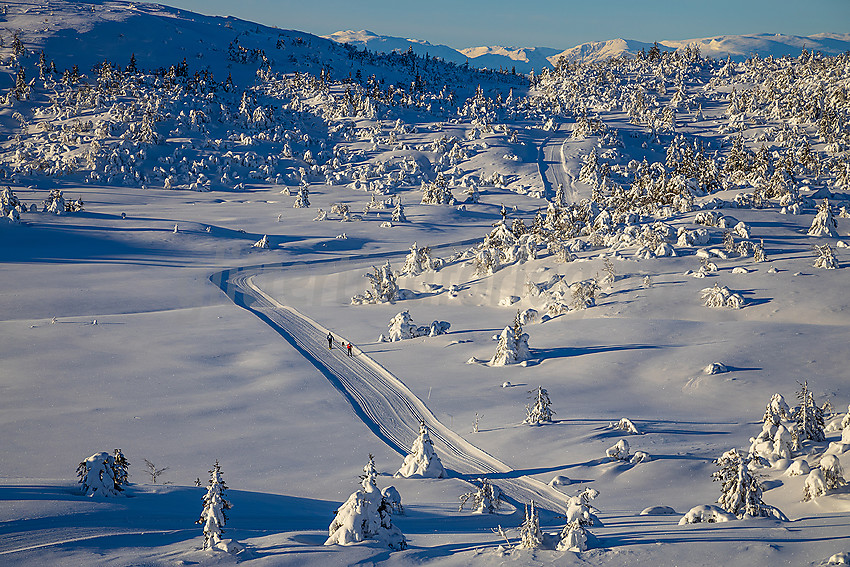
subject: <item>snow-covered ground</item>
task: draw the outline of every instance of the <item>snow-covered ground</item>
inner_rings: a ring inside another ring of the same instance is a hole
[[[0,564],[13,564],[484,565],[569,564],[826,565],[850,554],[850,489],[845,485],[803,502],[807,475],[787,471],[817,467],[828,453],[850,468],[850,429],[841,430],[849,404],[847,263],[850,185],[847,56],[717,62],[688,50],[627,61],[559,67],[529,79],[406,55],[368,55],[315,36],[146,4],[8,1],[1,22],[0,70],[7,80],[0,109],[0,184],[6,209],[0,223]],[[678,525],[689,509],[719,501],[716,459],[732,448],[751,456],[764,501],[788,517]],[[400,493],[404,512],[390,515],[408,548],[391,550],[380,537],[353,545],[324,545],[336,510],[371,479]],[[753,443],[772,395],[819,412],[797,393],[805,380],[825,418],[825,439],[803,440],[780,459],[780,443]],[[129,459],[129,484],[118,497],[86,497],[77,481],[76,467],[91,454],[118,448]],[[216,461],[230,489],[224,539],[238,541],[240,552],[203,551],[202,497]],[[556,550],[569,499],[589,488],[599,492],[585,552]],[[424,423],[449,478],[393,478]],[[458,511],[461,497],[475,491],[482,476],[504,493],[504,505],[494,515]],[[539,511],[544,549],[519,549],[525,506],[533,498]],[[535,425],[523,423],[538,386],[547,390],[554,416]],[[516,365],[496,358],[497,341],[528,334]],[[421,333],[389,342],[388,324],[405,310]],[[816,246],[828,244],[839,269],[815,268]],[[371,454],[379,475],[360,479]],[[638,433],[614,427],[627,417]],[[732,307],[707,308],[704,297]]]

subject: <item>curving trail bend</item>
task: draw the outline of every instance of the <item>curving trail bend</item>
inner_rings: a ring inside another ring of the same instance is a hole
[[[492,479],[515,506],[534,500],[539,507],[559,514],[563,513],[565,495],[535,479],[515,473],[509,466],[475,446],[440,422],[421,400],[409,390],[401,380],[357,348],[353,349],[356,356],[348,357],[341,348],[328,349],[327,340],[328,329],[289,306],[283,305],[262,291],[253,280],[253,276],[270,269],[279,269],[294,262],[232,269],[214,274],[210,278],[235,304],[252,312],[276,331],[316,367],[347,400],[357,415],[376,436],[401,455],[406,455],[410,444],[418,434],[420,420],[428,426],[437,453],[452,476],[468,480],[482,475]]]

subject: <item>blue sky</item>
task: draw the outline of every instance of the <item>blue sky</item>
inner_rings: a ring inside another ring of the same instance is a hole
[[[808,35],[823,32],[850,33],[850,0],[646,0],[586,0],[579,2],[564,0],[519,1],[485,0],[301,0],[297,1],[251,0],[159,0],[165,4],[211,15],[230,15],[260,23],[322,35],[345,29],[367,29],[379,34],[421,39],[458,48],[485,45],[538,46],[568,48],[583,42],[620,37],[645,41],[695,38],[726,34],[777,33]]]

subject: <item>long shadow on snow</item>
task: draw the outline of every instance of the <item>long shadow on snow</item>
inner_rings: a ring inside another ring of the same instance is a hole
[[[532,356],[540,362],[550,359],[573,357],[584,355],[608,352],[632,350],[654,349],[661,348],[657,345],[635,344],[631,345],[613,345],[578,347],[560,347],[537,349],[530,349]]]

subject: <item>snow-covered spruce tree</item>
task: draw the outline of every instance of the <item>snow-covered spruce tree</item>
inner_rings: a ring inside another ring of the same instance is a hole
[[[811,440],[817,442],[825,441],[824,422],[822,409],[815,404],[813,393],[809,390],[807,380],[799,383],[801,388],[797,393],[797,397],[799,404],[794,413],[794,418],[795,424],[793,432],[795,443],[795,449],[799,449],[803,440]]]
[[[578,521],[568,522],[561,532],[559,541],[556,548],[557,550],[561,551],[582,552],[587,550],[587,531]]]
[[[767,405],[763,418],[763,423],[771,423],[778,426],[781,422],[790,420],[790,411],[789,407],[781,394],[775,393]]]
[[[594,509],[590,502],[599,496],[599,492],[592,488],[587,488],[576,495],[569,498],[567,502],[567,508],[566,519],[568,523],[576,522],[583,526],[589,527],[601,525],[597,517],[593,512]]]
[[[43,212],[49,212],[58,215],[63,214],[66,210],[66,205],[64,197],[61,190],[57,189],[52,189],[43,203]]]
[[[130,465],[125,456],[120,448],[116,448],[113,453],[113,475],[115,480],[116,488],[121,490],[129,484],[129,476],[128,469]]]
[[[543,543],[543,537],[540,528],[538,514],[532,499],[530,506],[526,504],[525,513],[525,519],[519,529],[520,533],[520,541],[518,545],[518,549],[538,549],[542,547]]]
[[[392,303],[396,298],[399,288],[396,282],[396,277],[388,260],[384,265],[379,268],[375,266],[372,267],[373,272],[364,274],[370,281],[372,289],[365,291],[363,295],[357,295],[352,298],[351,304],[372,303],[384,303],[388,302]]]
[[[530,355],[528,344],[528,334],[523,332],[523,330],[518,313],[515,319],[513,326],[507,326],[501,333],[495,354],[488,363],[493,366],[502,366],[519,363],[528,360]]]
[[[392,318],[388,325],[388,341],[393,342],[416,337],[417,328],[412,319],[408,311],[402,311]]]
[[[227,487],[221,474],[220,463],[216,460],[213,468],[209,471],[210,475],[207,492],[203,498],[204,507],[199,518],[196,523],[203,526],[204,540],[203,550],[211,550],[221,548],[223,528],[227,520],[226,511],[232,507],[225,497],[225,491]]]
[[[474,513],[483,514],[493,514],[501,507],[502,499],[502,492],[497,486],[493,485],[489,479],[485,478],[479,478],[475,480],[481,485],[474,491],[465,493],[460,496],[460,503],[458,511],[462,511],[467,502],[471,500],[471,506]]]
[[[752,476],[748,468],[750,460],[748,456],[742,455],[735,449],[731,449],[713,462],[721,469],[712,474],[713,480],[721,482],[721,495],[717,502],[723,509],[739,518],[748,517],[762,517],[771,515],[770,508],[762,500],[762,489],[759,481]]]
[[[552,417],[554,413],[551,409],[551,402],[547,391],[542,386],[528,392],[530,394],[529,399],[534,401],[526,406],[526,412],[527,416],[523,423],[527,424],[536,425],[546,422],[552,422]]]
[[[421,188],[423,195],[421,200],[421,204],[449,205],[453,205],[457,202],[448,186],[448,182],[445,178],[442,173],[438,173],[434,182],[423,182]]]
[[[831,208],[827,199],[826,199],[818,206],[818,210],[807,235],[819,237],[838,237],[837,228],[837,222],[833,216]]]
[[[571,305],[572,309],[577,310],[595,306],[595,296],[597,291],[599,291],[599,285],[596,279],[590,279],[590,280],[578,282],[571,285],[570,288],[572,299]]]
[[[120,495],[122,488],[116,481],[115,474],[115,461],[113,456],[107,452],[98,452],[83,460],[78,466],[77,473],[84,495],[91,497],[107,497]]]
[[[805,481],[802,501],[806,502],[823,495],[827,493],[826,483],[823,472],[820,468],[815,468],[810,471]]]
[[[264,249],[269,249],[270,247],[269,239],[267,235],[264,235],[261,239],[253,244],[254,249],[255,248]]]
[[[391,216],[391,221],[398,223],[404,223],[408,221],[405,215],[404,208],[400,198],[398,198],[394,209]]]
[[[847,481],[843,476],[843,470],[839,458],[835,455],[830,454],[823,456],[820,462],[819,467],[823,472],[826,489],[831,490],[839,488],[846,485]]]
[[[391,549],[399,550],[407,548],[406,538],[397,527],[392,524],[393,503],[376,487],[376,473],[371,472],[374,466],[370,455],[370,462],[364,468],[364,474],[361,478],[361,488],[353,493],[349,497],[335,513],[335,517],[329,528],[329,535],[324,545],[349,545],[370,539],[379,541]]]
[[[6,216],[13,210],[22,208],[22,204],[10,186],[5,186],[0,193],[0,208],[2,208],[2,216]]]
[[[828,243],[823,245],[814,245],[813,248],[818,255],[813,264],[813,267],[824,269],[837,269],[839,265],[832,249]]]
[[[570,498],[567,503],[566,525],[561,532],[557,549],[563,551],[581,552],[587,550],[588,533],[586,528],[595,525],[599,525],[599,521],[593,513],[593,508],[590,504],[591,500],[595,499],[600,493],[594,489],[589,488]]]
[[[447,475],[445,470],[433,447],[432,441],[430,440],[429,431],[424,422],[420,422],[420,429],[419,434],[412,444],[410,453],[406,456],[400,469],[396,472],[394,476],[408,478],[445,478]]]
[[[302,185],[299,190],[293,205],[293,208],[310,208],[309,195],[309,191],[306,185]]]
[[[417,276],[426,271],[433,270],[433,260],[431,257],[431,252],[430,247],[425,247],[419,248],[415,241],[410,249],[410,251],[405,260],[405,262],[398,275],[407,276]]]

